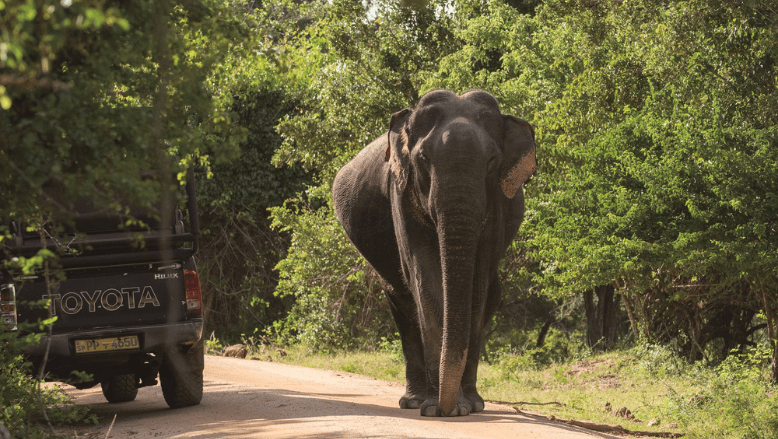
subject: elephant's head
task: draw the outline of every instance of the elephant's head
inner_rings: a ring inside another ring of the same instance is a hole
[[[416,222],[436,233],[440,249],[443,302],[443,338],[440,357],[439,406],[441,415],[449,415],[456,407],[456,395],[465,365],[471,325],[476,252],[485,229],[500,230],[499,218],[514,202],[523,203],[521,188],[536,168],[534,133],[529,123],[517,117],[501,114],[497,101],[491,94],[478,90],[458,96],[448,91],[439,90],[426,94],[413,109],[406,109],[394,114],[391,118],[386,158],[389,162],[397,198]]]
[[[448,136],[456,136],[454,122],[475,135],[474,142],[456,139],[457,144],[471,147],[473,153],[489,159],[489,172],[498,171],[501,191],[507,198],[513,198],[521,186],[534,172],[536,166],[535,155],[534,130],[528,122],[515,116],[501,114],[496,99],[489,93],[478,90],[468,92],[460,97],[444,89],[427,93],[413,109],[405,109],[393,114],[390,121],[389,142],[386,153],[386,160],[391,162],[391,169],[400,190],[404,191],[410,172],[415,172],[420,176],[427,173],[430,155],[436,152],[442,156],[446,156]],[[451,160],[447,157],[440,160]]]

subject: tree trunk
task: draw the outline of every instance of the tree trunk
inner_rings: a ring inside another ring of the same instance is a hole
[[[611,346],[616,340],[617,319],[619,304],[619,296],[615,294],[613,285],[597,286],[593,291],[584,292],[584,302],[587,321],[587,343],[590,348],[598,350],[605,350]],[[596,304],[594,298],[595,293],[597,297]]]
[[[552,324],[556,322],[556,320],[553,316],[549,316],[545,322],[538,335],[536,343],[536,348],[542,348],[544,344],[545,339]]]
[[[771,340],[771,345],[773,350],[772,354],[771,365],[771,376],[770,378],[773,384],[778,384],[778,344],[775,340]]]
[[[771,382],[778,384],[778,336],[776,326],[776,319],[774,314],[772,305],[761,283],[758,286],[762,301],[767,322],[768,338],[772,348],[771,373]]]
[[[640,333],[638,325],[633,310],[633,305],[630,301],[626,295],[619,295],[623,298],[624,306],[628,315],[629,321],[630,319],[630,324],[633,335],[636,342],[640,339]]]

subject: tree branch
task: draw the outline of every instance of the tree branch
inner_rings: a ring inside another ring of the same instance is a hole
[[[41,78],[39,79],[27,77],[6,75],[0,75],[0,85],[7,87],[12,87],[16,86],[21,87],[29,91],[41,88],[49,88],[55,90],[60,90],[72,88],[73,84],[46,78]]]

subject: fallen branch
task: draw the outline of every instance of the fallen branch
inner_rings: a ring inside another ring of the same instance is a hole
[[[640,431],[627,429],[619,425],[613,424],[602,424],[589,421],[583,421],[568,419],[557,418],[552,415],[545,417],[552,421],[560,422],[594,431],[610,433],[618,433],[639,436],[671,438],[676,438],[685,436],[685,433],[660,432]]]
[[[111,424],[110,425],[110,426],[105,437],[105,439],[108,439],[110,436],[112,429],[114,426],[118,414],[115,414],[115,415]]]
[[[512,402],[488,400],[487,402],[506,405],[511,405],[516,412],[525,415],[536,417],[543,417],[551,421],[560,422],[589,430],[607,433],[617,433],[627,435],[669,438],[679,438],[685,436],[685,433],[661,432],[630,430],[615,424],[604,424],[588,421],[582,421],[571,419],[558,418],[553,415],[546,415],[524,412],[515,407],[517,405],[554,405],[564,407],[566,404],[554,401],[545,403],[531,402]]]
[[[556,401],[540,403],[542,402],[526,402],[522,401],[516,402],[503,401],[487,400],[486,402],[497,404],[508,405],[542,405],[540,406],[549,405],[555,405],[560,407],[564,407],[567,405]]]

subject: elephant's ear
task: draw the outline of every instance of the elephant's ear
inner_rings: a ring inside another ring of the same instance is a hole
[[[528,122],[520,118],[509,115],[504,115],[503,150],[503,158],[500,173],[500,187],[506,197],[513,198],[522,185],[526,182],[535,170],[536,166],[534,131]]]
[[[404,190],[407,181],[408,171],[410,160],[410,153],[407,143],[407,135],[405,125],[411,114],[411,109],[405,109],[395,113],[391,116],[388,134],[388,141],[385,160],[389,162],[391,171],[400,191]]]

